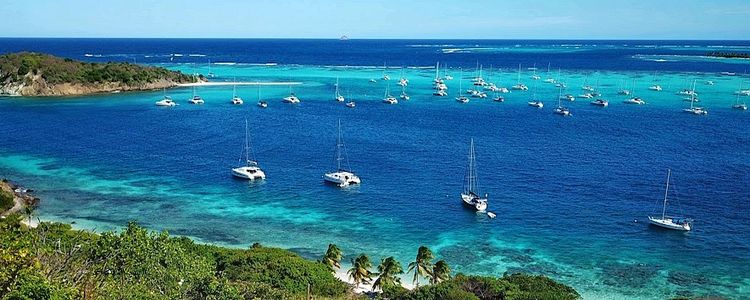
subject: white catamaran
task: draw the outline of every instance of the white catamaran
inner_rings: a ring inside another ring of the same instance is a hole
[[[464,184],[464,190],[461,194],[461,197],[463,204],[476,210],[482,212],[486,211],[488,206],[488,196],[486,193],[484,197],[480,197],[477,190],[478,190],[475,156],[473,139],[471,139],[468,160],[469,158],[469,163]]]
[[[237,167],[232,169],[232,175],[236,177],[244,179],[251,180],[265,179],[266,175],[265,174],[254,159],[251,159],[251,151],[250,145],[247,118],[245,121],[245,146],[243,150],[244,157],[242,155],[241,154],[240,162],[244,158],[245,162],[244,166]]]
[[[669,184],[671,176],[671,169],[668,169],[668,173],[665,190],[663,204],[662,212],[661,216],[648,216],[650,223],[656,226],[674,230],[685,231],[690,231],[692,228],[692,219],[681,217],[674,217],[666,215],[666,209],[667,205],[669,188]]]
[[[350,168],[344,169],[342,166],[342,161],[345,160],[348,167],[348,158],[346,155],[346,149],[342,139],[341,128],[341,123],[339,119],[338,126],[338,133],[336,147],[336,153],[335,158],[337,167],[335,171],[329,172],[324,174],[323,179],[327,182],[332,183],[340,187],[344,187],[356,184],[360,184],[361,182],[360,178],[352,172]]]

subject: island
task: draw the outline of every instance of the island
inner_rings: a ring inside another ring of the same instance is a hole
[[[34,52],[20,52],[0,55],[0,96],[27,96],[31,97],[46,96],[75,96],[124,91],[138,91],[168,88],[180,84],[201,82],[206,80],[202,75],[194,76],[156,66],[146,66],[123,62],[91,63]]]
[[[727,58],[735,58],[750,59],[750,53],[730,52],[722,52],[717,51],[713,52],[709,52],[706,56],[712,57]]]

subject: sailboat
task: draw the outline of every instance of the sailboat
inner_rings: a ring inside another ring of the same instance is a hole
[[[631,104],[642,105],[646,103],[646,102],[639,97],[636,96],[626,100],[622,102],[626,104]],[[624,89],[619,92],[619,94],[624,95],[629,95],[631,94],[630,90]],[[635,88],[635,80],[633,80],[632,87]]]
[[[556,81],[555,79],[549,76],[550,72],[551,63],[548,63],[548,66],[546,74],[547,74],[548,78],[547,78],[543,81],[546,83],[555,83]]]
[[[208,77],[212,78],[216,76],[215,75],[212,71],[211,68],[211,61],[212,60],[208,59],[208,74],[207,72]]]
[[[231,100],[231,103],[235,105],[240,105],[244,104],[244,103],[243,99],[236,94],[236,85],[234,85],[233,88],[233,96]]]
[[[740,102],[740,98],[741,94],[740,93],[736,93],[736,98],[735,103],[732,107],[733,109],[742,110],[747,110],[748,108],[745,102]],[[742,82],[740,82],[740,86],[739,90],[742,91]]]
[[[562,88],[560,88],[559,91],[558,104],[557,108],[554,109],[553,113],[564,116],[570,116],[571,114],[568,108],[562,106],[561,103],[562,97],[563,99],[562,92]]]
[[[531,101],[527,102],[528,105],[534,107],[542,109],[544,105],[542,101],[538,100],[536,97],[536,92],[538,88],[538,84],[535,84],[534,88],[534,92],[533,92]]]
[[[667,216],[666,213],[666,209],[668,200],[669,184],[671,176],[671,169],[668,169],[668,173],[665,190],[663,203],[662,216],[648,216],[649,221],[653,225],[669,229],[683,231],[690,231],[692,228],[691,224],[693,220],[688,218]]]
[[[468,158],[469,162],[464,184],[464,190],[461,194],[461,197],[463,204],[476,210],[482,212],[486,211],[488,204],[488,196],[486,193],[483,198],[478,195],[478,189],[474,146],[473,139],[472,137],[470,144],[470,149]]]
[[[469,101],[469,99],[461,94],[462,92],[462,84],[463,74],[461,69],[460,73],[459,82],[459,88],[457,92],[457,96],[458,95],[455,99],[457,101],[461,103],[468,103]]]
[[[401,71],[401,73],[398,84],[399,85],[403,87],[407,86],[409,82],[409,81],[404,75],[404,69],[402,66]]]
[[[249,138],[248,125],[247,119],[245,119],[245,146],[243,150],[244,157],[241,156],[240,161],[244,158],[245,161],[244,166],[236,167],[231,170],[233,176],[244,179],[251,180],[257,180],[266,178],[265,174],[254,159],[251,159],[251,151]]]
[[[534,63],[533,66],[532,71],[533,69],[533,74],[530,78],[533,80],[537,80],[541,79],[541,76],[537,75],[536,71],[537,73],[536,63]]]
[[[398,104],[398,100],[390,94],[389,89],[389,85],[386,85],[386,89],[384,97],[383,102],[389,104]]]
[[[524,91],[528,90],[528,88],[525,84],[521,83],[520,77],[521,75],[521,64],[519,64],[518,71],[517,80],[517,84],[512,87],[513,90],[520,90]]]
[[[385,62],[384,64],[384,68],[383,73],[382,80],[386,81],[390,80],[390,78],[388,74],[386,73],[387,71],[387,66]]]
[[[655,71],[653,76],[653,80],[651,80],[655,83],[653,84],[649,87],[649,90],[654,91],[662,91],[663,89],[660,85],[656,84],[656,74],[657,72]]]
[[[166,89],[163,89],[164,94],[163,99],[156,102],[155,103],[156,106],[159,106],[172,107],[177,105],[171,98],[170,96],[166,95]]]
[[[360,178],[356,175],[348,168],[346,169],[342,167],[342,161],[346,160],[346,164],[348,165],[348,159],[346,156],[346,151],[341,132],[341,123],[339,119],[338,124],[338,134],[337,138],[335,159],[336,161],[336,170],[324,174],[323,179],[327,182],[337,185],[339,187],[344,187],[355,184],[360,184],[361,182]]]
[[[453,80],[453,77],[447,73],[447,68],[448,70],[447,62],[444,66],[444,77],[443,75],[444,80]]]
[[[402,90],[400,95],[399,98],[403,100],[409,100],[410,98],[410,97],[406,92],[406,85],[402,85]]]
[[[204,100],[198,95],[196,93],[196,88],[197,87],[193,86],[192,98],[189,101],[189,103],[194,104],[204,104]]]
[[[692,93],[690,93],[690,108],[683,109],[683,112],[690,113],[696,115],[707,115],[708,111],[701,107],[693,106],[696,101],[695,96],[696,98],[696,93],[694,92],[695,88],[695,81],[694,79],[692,86]]]
[[[343,102],[345,101],[345,97],[339,93],[339,79],[337,76],[335,87],[335,92],[334,99],[339,102]]]
[[[260,88],[261,90],[261,85],[258,85],[258,101],[257,105],[262,108],[266,108],[268,107],[268,103],[267,102],[262,100],[261,97],[261,93]]]
[[[292,90],[292,86],[290,84],[289,87],[290,95],[284,98],[283,97],[283,102],[288,103],[295,104],[300,103],[300,100]]]

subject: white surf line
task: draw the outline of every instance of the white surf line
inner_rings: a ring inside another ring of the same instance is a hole
[[[206,86],[219,86],[240,85],[250,85],[254,86],[259,85],[268,86],[272,86],[301,85],[303,82],[200,82],[196,83],[191,83],[177,84],[178,87]]]

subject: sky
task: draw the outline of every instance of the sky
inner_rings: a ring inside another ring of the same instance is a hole
[[[452,39],[727,39],[750,40],[750,0],[619,0],[533,0],[529,1],[477,0],[386,1],[370,0],[250,0],[246,1],[228,0],[167,0],[157,1],[135,0],[0,0],[0,37],[105,37],[118,38],[131,37],[154,38],[337,38],[344,35],[354,38]]]

